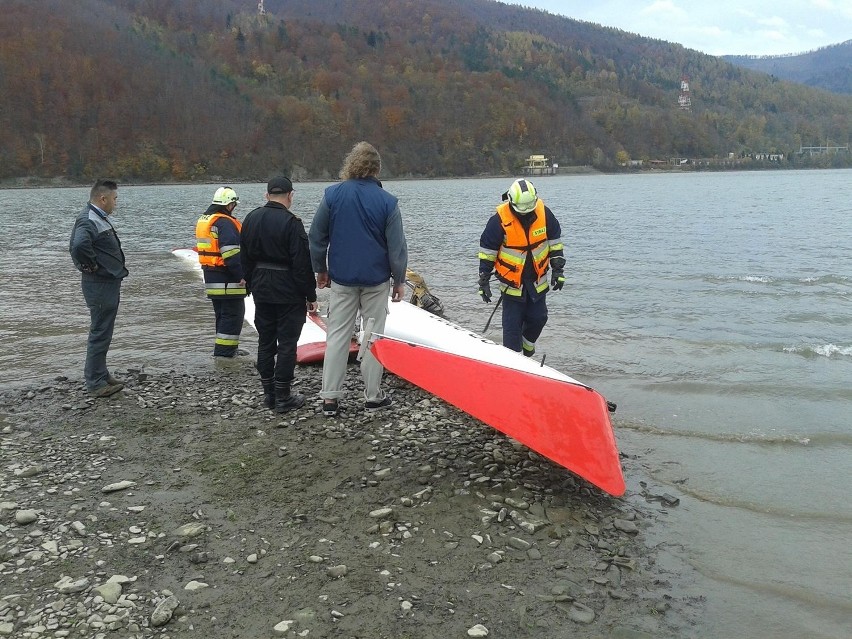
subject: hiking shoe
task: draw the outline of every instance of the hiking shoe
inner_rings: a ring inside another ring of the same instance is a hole
[[[365,409],[368,411],[376,411],[384,409],[390,407],[393,403],[393,402],[390,396],[386,396],[382,399],[377,401],[365,401]]]
[[[107,384],[111,386],[122,385],[124,385],[122,381],[117,379],[110,374],[109,373],[107,380]]]
[[[113,385],[107,384],[90,391],[89,392],[90,395],[95,398],[103,398],[108,397],[122,390],[124,386],[121,382]]]
[[[334,399],[327,399],[323,401],[323,415],[329,417],[336,416],[339,410],[339,404],[338,400]]]

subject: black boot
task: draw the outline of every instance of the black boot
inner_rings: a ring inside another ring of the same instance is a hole
[[[291,394],[289,383],[275,381],[274,385],[275,391],[275,412],[282,413],[300,408],[305,402],[305,397],[299,393]]]
[[[261,378],[264,395],[264,406],[270,409],[274,409],[276,401],[275,386],[274,378],[269,378],[267,379]]]

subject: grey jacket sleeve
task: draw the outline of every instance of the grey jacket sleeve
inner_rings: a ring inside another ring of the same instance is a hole
[[[407,244],[404,232],[402,218],[398,204],[388,219],[385,231],[388,249],[389,262],[393,279],[395,285],[399,285],[405,283],[408,257]]]
[[[92,223],[86,219],[78,219],[75,222],[71,235],[69,249],[72,259],[77,267],[86,272],[94,272],[98,267],[94,245],[94,239],[97,234],[97,231]]]

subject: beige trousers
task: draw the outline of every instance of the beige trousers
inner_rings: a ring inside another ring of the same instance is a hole
[[[378,333],[384,332],[388,309],[388,300],[390,285],[389,281],[373,287],[349,287],[332,282],[327,320],[326,350],[323,367],[323,383],[320,395],[321,399],[339,399],[344,397],[346,393],[342,389],[345,378],[349,355],[349,347],[356,319],[359,313],[365,326],[370,318],[374,319],[372,330]],[[384,369],[367,348],[361,361],[360,370],[364,385],[364,401],[380,401],[385,397],[380,387]]]

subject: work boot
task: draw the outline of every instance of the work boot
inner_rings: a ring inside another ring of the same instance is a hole
[[[113,385],[107,384],[89,391],[90,396],[97,398],[106,398],[120,391],[124,388],[123,383]]]
[[[275,395],[275,411],[278,413],[283,413],[300,408],[305,402],[305,397],[301,394],[291,394],[289,383],[275,381],[274,385]]]
[[[261,378],[264,395],[264,406],[270,409],[275,409],[276,400],[275,385],[274,378],[269,378],[267,379]]]

